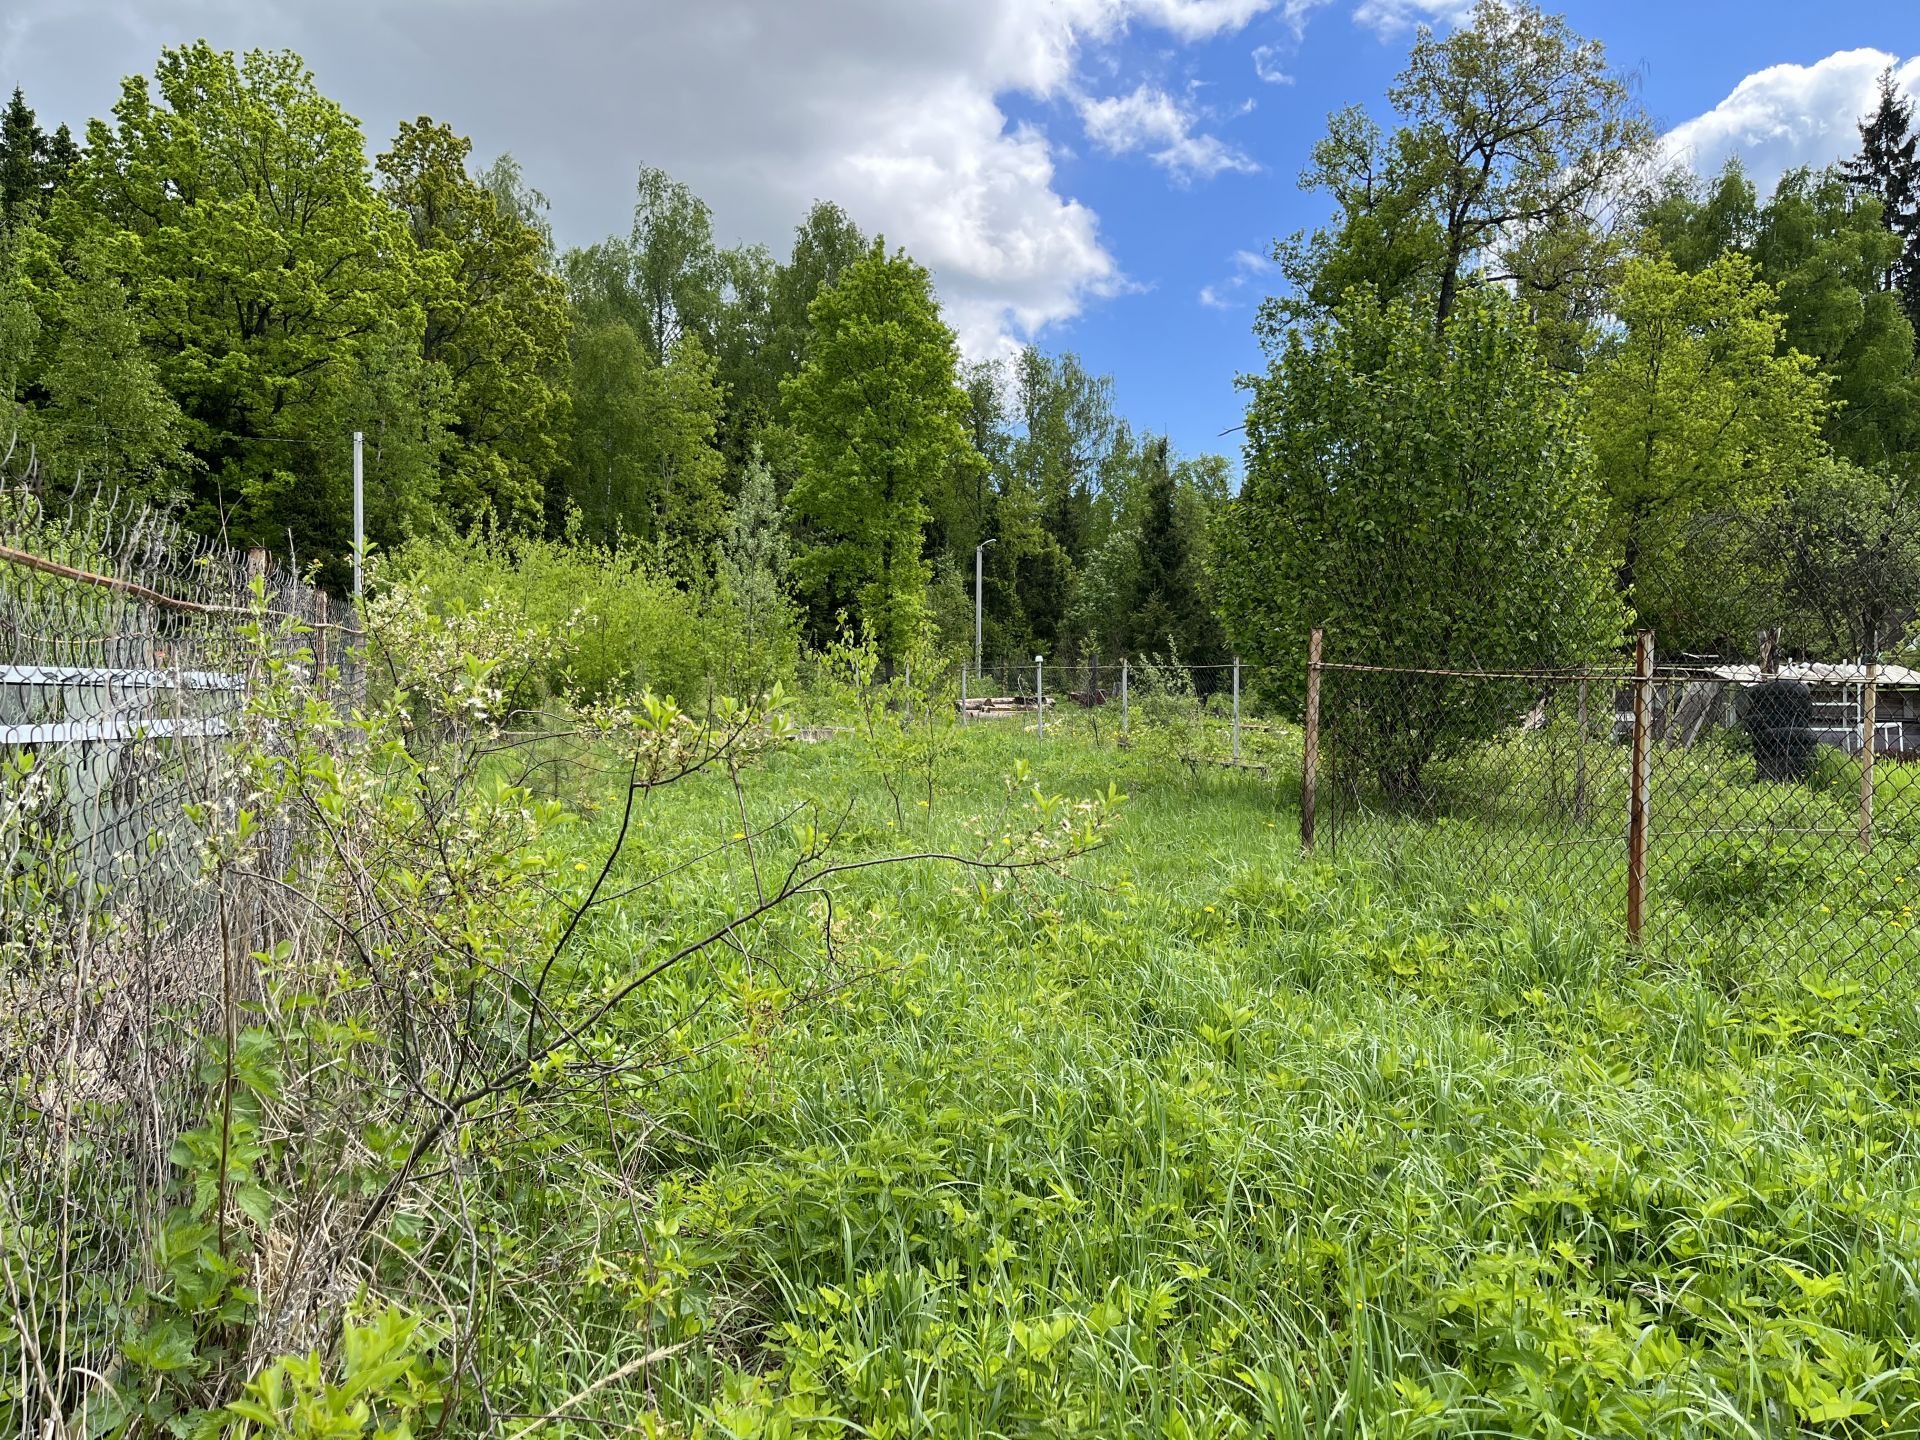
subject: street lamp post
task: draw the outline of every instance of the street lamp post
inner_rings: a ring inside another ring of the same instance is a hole
[[[975,623],[975,678],[979,679],[982,674],[983,631],[982,621],[983,560],[984,550],[996,542],[994,538],[989,538],[976,546]]]

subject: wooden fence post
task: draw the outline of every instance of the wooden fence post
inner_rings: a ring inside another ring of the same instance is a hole
[[[325,682],[328,655],[329,601],[325,590],[315,590],[316,621],[315,636],[316,683],[324,686]]]
[[[1861,774],[1859,832],[1859,842],[1862,853],[1871,854],[1874,844],[1874,804],[1877,683],[1879,668],[1877,660],[1870,660],[1866,667],[1862,698],[1861,739]]]
[[[1319,717],[1323,632],[1320,627],[1313,627],[1309,639],[1306,704],[1304,720],[1303,759],[1301,799],[1300,838],[1303,850],[1311,855],[1315,841],[1319,747]]]
[[[1647,877],[1647,850],[1649,821],[1653,716],[1654,634],[1643,630],[1637,636],[1635,677],[1633,689],[1633,718],[1629,810],[1627,897],[1627,935],[1629,947],[1637,949],[1642,943]]]

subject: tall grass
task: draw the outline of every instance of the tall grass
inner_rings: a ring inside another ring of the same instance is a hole
[[[672,1063],[555,1136],[581,1154],[578,1195],[508,1207],[493,1285],[515,1317],[493,1339],[493,1404],[538,1415],[626,1364],[632,1373],[542,1433],[601,1435],[604,1421],[710,1435],[1754,1435],[1920,1433],[1920,1170],[1913,1133],[1920,1086],[1913,1007],[1844,981],[1799,980],[1757,963],[1736,979],[1677,950],[1656,961],[1625,954],[1613,918],[1536,887],[1492,882],[1457,835],[1398,826],[1353,833],[1330,859],[1302,860],[1283,785],[1084,738],[1051,721],[1046,742],[1014,725],[965,732],[939,803],[898,811],[858,740],[788,748],[771,762],[750,802],[758,818],[805,798],[858,797],[842,843],[947,842],[990,823],[1005,774],[1025,761],[1055,791],[1115,781],[1132,794],[1120,839],[1069,882],[994,890],[934,868],[889,875],[840,896],[835,966],[716,963],[658,1000],[665,1018],[701,986],[727,998],[675,1034]],[[647,817],[654,864],[740,829],[737,795],[725,782],[675,793]],[[603,923],[591,943],[610,949],[671,918],[671,899]]]

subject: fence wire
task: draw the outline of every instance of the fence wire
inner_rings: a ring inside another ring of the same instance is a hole
[[[111,1375],[123,1336],[108,1331],[156,1278],[141,1272],[143,1250],[170,1200],[169,1149],[186,1124],[225,984],[218,935],[222,924],[246,943],[248,915],[218,914],[190,818],[199,806],[229,815],[241,799],[227,741],[241,727],[249,679],[264,652],[327,671],[347,632],[329,621],[327,599],[259,551],[249,556],[195,539],[173,520],[102,496],[49,507],[28,484],[0,476],[0,1148],[0,1261],[12,1334],[0,1337],[0,1429],[34,1435],[71,1404],[88,1376]]]
[[[1478,883],[1466,893],[1523,899],[1654,957],[1715,967],[1734,981],[1761,968],[1783,968],[1811,983],[1875,987],[1920,979],[1920,934],[1914,929],[1914,888],[1920,885],[1920,673],[1858,664],[1796,665],[1765,673],[1755,664],[1660,667],[1643,679],[1630,670],[1489,673],[1328,664],[1320,672],[1320,833],[1336,848],[1385,847]],[[1636,786],[1636,725],[1645,759]]]

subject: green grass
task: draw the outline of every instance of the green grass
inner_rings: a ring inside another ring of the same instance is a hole
[[[1044,741],[1010,724],[966,732],[928,808],[910,789],[901,827],[866,746],[852,740],[788,747],[752,779],[747,801],[757,821],[808,798],[854,806],[848,849],[957,843],[1004,795],[1000,777],[1024,757],[1050,792],[1129,791],[1115,840],[1073,874],[994,890],[937,865],[868,873],[836,897],[834,959],[820,956],[816,916],[789,915],[756,936],[753,961],[729,951],[653,990],[622,1022],[657,1040],[662,1066],[564,1119],[569,1185],[510,1195],[516,1220],[496,1241],[490,1401],[506,1413],[541,1413],[627,1362],[636,1368],[542,1433],[604,1436],[610,1422],[659,1432],[746,1436],[1869,1435],[1920,1434],[1920,1149],[1920,1029],[1910,1000],[1668,945],[1651,957],[1624,954],[1611,910],[1541,884],[1489,880],[1475,821],[1358,827],[1318,861],[1299,854],[1285,734],[1248,739],[1271,775],[1186,764],[1145,742],[1126,753],[1063,723]],[[737,855],[596,923],[572,984],[751,880]],[[726,839],[741,826],[725,782],[661,794],[627,868],[637,872]],[[1803,873],[1747,877],[1734,864],[1721,886],[1802,889]],[[605,813],[577,835],[583,856],[606,839]]]

